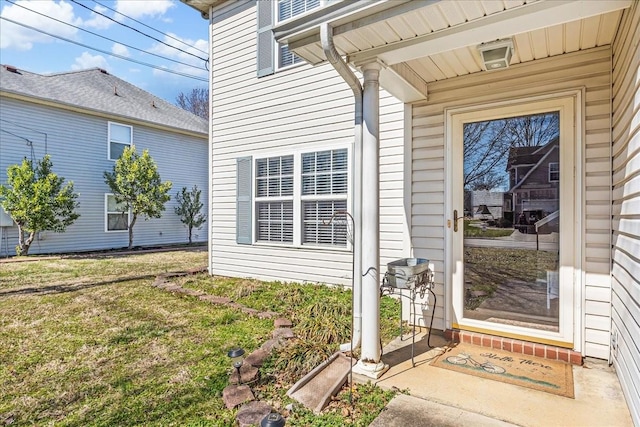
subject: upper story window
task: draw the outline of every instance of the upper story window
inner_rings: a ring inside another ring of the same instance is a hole
[[[280,22],[291,18],[304,13],[310,10],[320,7],[320,0],[278,0],[277,7],[277,18],[278,22]]]
[[[132,127],[127,125],[117,124],[119,123],[109,122],[108,137],[108,160],[117,160],[122,154],[125,148],[132,145]]]
[[[558,182],[560,179],[560,174],[559,163],[557,162],[552,162],[550,163],[549,164],[549,172],[548,174],[549,178],[549,182]]]
[[[278,22],[284,21],[313,9],[320,7],[320,0],[278,0],[276,16]],[[284,45],[277,46],[277,64],[278,68],[282,68],[288,66],[304,61],[299,57],[289,50],[288,46]]]

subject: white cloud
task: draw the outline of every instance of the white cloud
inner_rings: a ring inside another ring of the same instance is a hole
[[[171,62],[166,64],[164,68],[169,68],[174,71],[207,78],[208,74],[206,70],[204,61],[198,58],[208,59],[208,54],[203,52],[208,52],[208,41],[202,39],[194,40],[182,38],[172,33],[167,34],[171,37],[167,37],[162,41],[166,44],[156,43],[148,50],[153,53],[177,60],[184,63],[190,64],[201,69],[200,70],[184,65]],[[154,75],[169,75],[165,72],[154,70]]]
[[[117,11],[132,18],[137,19],[146,16],[154,17],[155,16],[162,16],[170,9],[176,5],[172,0],[148,0],[144,1],[136,0],[117,0],[115,8]]]
[[[62,0],[58,2],[51,0],[32,1],[24,0],[19,0],[13,5],[5,5],[0,14],[4,17],[55,35],[67,38],[74,38],[78,31],[77,29],[54,20],[48,18],[47,16],[75,25],[81,24],[82,20],[75,16],[72,5]],[[28,28],[11,23],[3,20],[0,29],[0,48],[11,48],[19,50],[30,50],[34,43],[52,42],[54,38]]]
[[[99,14],[107,14],[108,9],[100,5],[96,5],[90,19],[84,21],[83,23],[85,28],[105,29],[109,28],[114,22]]]
[[[71,66],[71,70],[82,70],[96,67],[108,70],[108,66],[107,61],[103,56],[99,55],[92,55],[87,52],[83,52],[79,57],[75,58],[75,62]]]
[[[112,47],[111,49],[112,53],[122,56],[126,57],[130,57],[130,55],[129,51],[127,47],[121,44],[117,43],[115,43]]]

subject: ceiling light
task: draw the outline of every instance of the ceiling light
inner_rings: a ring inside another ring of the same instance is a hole
[[[509,38],[481,44],[478,48],[480,54],[486,70],[488,71],[508,68],[514,52],[513,40]]]

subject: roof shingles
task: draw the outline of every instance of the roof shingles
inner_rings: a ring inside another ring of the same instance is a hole
[[[0,66],[0,91],[39,99],[96,112],[128,118],[186,131],[208,134],[207,121],[98,68],[79,71],[42,75],[22,70],[12,71],[5,66]]]

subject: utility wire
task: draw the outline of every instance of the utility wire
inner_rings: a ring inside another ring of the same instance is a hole
[[[48,134],[45,132],[39,131],[17,123],[4,119],[0,119],[0,121],[8,123],[14,126],[29,130],[30,131],[44,135],[45,152],[46,154],[48,150],[47,145],[48,147]]]
[[[4,129],[0,128],[0,131],[4,132],[22,140],[26,141],[28,145],[32,145],[33,143],[32,141],[27,138],[13,133]]]
[[[185,45],[191,47],[200,52],[208,55],[208,52],[199,49],[179,39],[150,26],[142,22],[124,14],[112,8],[101,3],[96,0],[92,0],[97,4],[111,11],[129,19],[139,24],[167,37],[172,39]]]
[[[122,55],[120,55],[83,44],[60,36],[52,34],[31,26],[12,20],[0,15],[0,19],[5,20],[12,23],[41,33],[49,36],[55,38],[71,43],[99,52],[128,61],[166,72],[201,81],[208,82],[208,79],[201,77],[172,70],[126,57]]]
[[[197,58],[203,61],[207,62],[208,60],[192,53],[186,51],[180,48],[170,45],[159,39],[150,35],[146,34],[139,30],[128,25],[122,23],[106,15],[94,10],[87,6],[76,0],[69,0],[74,3],[92,12],[102,16],[114,22],[119,25],[121,25],[154,40],[164,45],[182,52]]]
[[[4,0],[9,3],[24,9],[45,17],[88,33],[93,35],[110,41],[116,43],[120,44],[134,50],[166,60],[190,67],[200,70],[207,70],[204,68],[198,67],[193,65],[156,54],[141,49],[118,41],[101,35],[74,25],[55,18],[51,17],[39,12],[21,5],[10,0]]]

